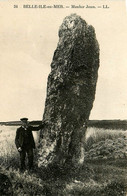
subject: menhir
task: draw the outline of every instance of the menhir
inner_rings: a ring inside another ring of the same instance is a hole
[[[83,143],[84,137],[86,130],[86,125],[89,118],[90,112],[92,108],[95,97],[96,85],[98,75],[99,59],[99,47],[94,29],[91,25],[89,25],[79,16],[75,14],[66,17],[60,27],[59,32],[59,41],[56,49],[54,53],[53,59],[51,65],[51,73],[49,74],[47,88],[47,94],[43,119],[47,122],[43,130],[43,138],[40,138],[39,161],[39,166],[46,166],[50,164],[63,164],[69,162],[75,164],[80,162],[81,156],[81,147]],[[82,127],[85,125],[85,128]]]

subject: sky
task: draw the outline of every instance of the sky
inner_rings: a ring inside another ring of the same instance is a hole
[[[96,36],[100,46],[100,66],[98,74],[98,79],[96,91],[96,95],[92,110],[90,115],[90,119],[127,119],[127,89],[126,87],[127,81],[127,14],[125,5],[125,1],[103,1],[99,0],[93,1],[86,1],[85,5],[90,5],[101,6],[106,3],[109,7],[109,9],[79,9],[81,8],[74,9],[70,8],[66,9],[26,9],[22,8],[23,4],[40,4],[44,1],[46,5],[52,5],[52,2],[59,4],[59,1],[48,1],[33,0],[32,3],[28,1],[17,2],[19,8],[13,8],[14,2],[10,0],[9,3],[4,1],[0,1],[0,80],[0,87],[1,91],[0,96],[0,121],[5,121],[18,120],[22,117],[27,117],[31,120],[41,120],[43,115],[46,95],[47,81],[48,74],[50,73],[50,66],[54,52],[57,46],[58,40],[58,30],[64,18],[72,13],[76,13],[82,17],[89,24],[95,27]],[[75,3],[77,5],[84,5],[83,1],[70,1],[63,0],[63,5],[71,5]]]

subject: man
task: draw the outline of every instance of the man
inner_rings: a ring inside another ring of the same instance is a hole
[[[28,156],[28,165],[30,171],[33,167],[33,149],[35,148],[35,144],[33,136],[32,131],[38,131],[43,128],[44,124],[44,123],[40,125],[37,127],[29,126],[28,122],[28,118],[21,118],[20,121],[21,119],[22,126],[18,128],[16,132],[15,143],[18,150],[20,154],[21,171],[23,171],[25,168],[25,163],[26,153]]]

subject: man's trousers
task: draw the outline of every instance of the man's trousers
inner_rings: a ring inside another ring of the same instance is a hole
[[[26,156],[27,154],[28,160],[28,166],[30,170],[33,166],[33,148],[27,148],[29,149],[23,148],[21,152],[20,153],[20,158],[21,170],[24,170],[26,167],[25,162]]]

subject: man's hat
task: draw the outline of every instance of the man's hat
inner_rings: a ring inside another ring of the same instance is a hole
[[[27,121],[29,119],[27,118],[22,118],[19,120],[23,121]]]

